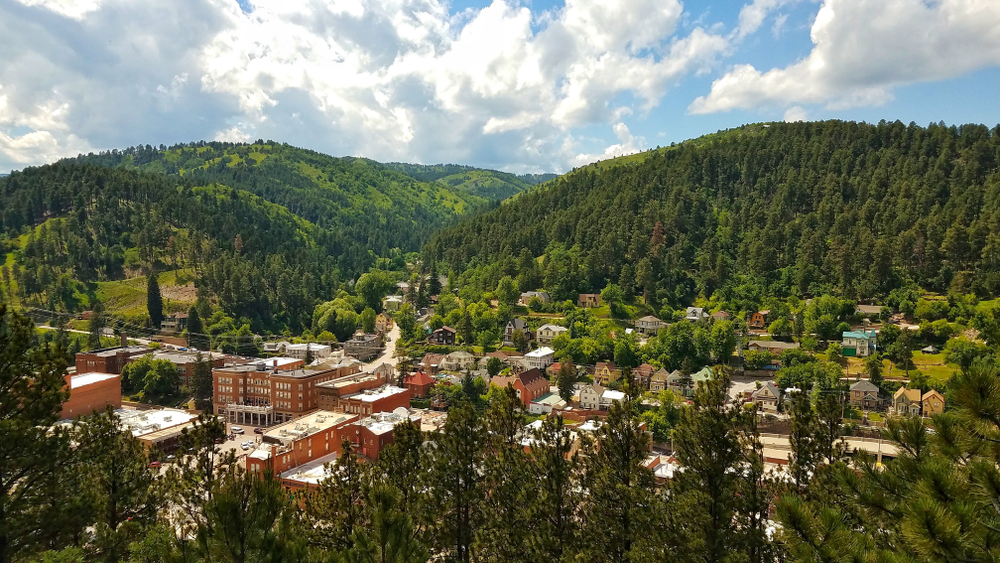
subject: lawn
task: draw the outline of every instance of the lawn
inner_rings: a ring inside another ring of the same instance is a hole
[[[956,366],[945,363],[943,354],[924,354],[918,351],[913,354],[913,362],[917,370],[924,374],[933,382],[946,382],[960,369]],[[900,369],[887,360],[883,360],[883,377],[890,379],[905,379],[905,371]],[[847,358],[848,364],[845,375],[849,377],[864,373],[864,358]]]

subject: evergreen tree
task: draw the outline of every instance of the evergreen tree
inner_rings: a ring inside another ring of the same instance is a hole
[[[188,345],[200,351],[206,351],[210,349],[209,337],[205,333],[206,331],[201,319],[201,316],[196,306],[191,306],[188,311],[187,336]]]
[[[192,377],[192,382],[193,392],[195,396],[196,406],[199,410],[208,410],[212,408],[213,390],[213,385],[212,364],[206,360],[205,356],[199,351],[196,356],[196,360]]]
[[[581,536],[579,507],[583,505],[580,457],[573,451],[576,440],[571,430],[565,426],[561,415],[556,414],[545,419],[539,429],[534,432],[531,452],[530,467],[534,497],[528,504],[526,518],[530,525],[528,529],[526,560],[531,561],[567,561],[574,557],[581,547]]]
[[[352,443],[346,437],[341,444],[341,453],[334,464],[328,466],[327,475],[320,483],[315,493],[306,499],[306,513],[311,525],[311,545],[327,550],[343,551],[354,547],[354,534],[367,525],[364,507],[364,499],[370,486],[370,479],[368,467],[360,463],[354,452]]]
[[[158,281],[155,273],[150,273],[147,279],[147,310],[154,330],[158,331],[164,318],[163,303]]]
[[[87,347],[92,350],[101,348],[101,339],[103,330],[106,326],[107,320],[104,311],[103,304],[99,301],[95,300],[92,306],[92,314],[89,326],[89,331]]]
[[[482,423],[473,405],[467,399],[452,407],[442,432],[433,438],[433,456],[430,464],[429,483],[432,496],[431,503],[436,508],[431,535],[433,539],[432,552],[456,562],[467,563],[473,560],[472,545],[476,533],[482,522],[481,509],[484,498],[481,470],[481,463],[484,444],[484,431]]]
[[[557,377],[557,384],[560,398],[569,403],[573,395],[574,387],[577,381],[577,370],[573,363],[572,358],[564,356],[560,362],[560,366]]]
[[[594,450],[586,461],[584,481],[587,497],[583,507],[582,520],[585,556],[588,561],[629,562],[634,560],[633,549],[649,531],[651,514],[647,508],[652,504],[653,473],[640,463],[645,459],[650,446],[649,437],[641,428],[631,400],[612,403],[606,420],[597,432]]]
[[[353,537],[354,546],[336,560],[346,563],[426,563],[429,559],[429,552],[416,538],[413,525],[409,516],[399,509],[399,496],[397,491],[390,486],[382,484],[374,487],[366,500],[369,524],[364,528],[358,528]]]
[[[428,284],[429,295],[433,296],[436,295],[440,295],[442,288],[440,278],[438,273],[436,261],[431,261]]]
[[[0,430],[0,563],[28,559],[43,546],[58,549],[66,545],[83,530],[78,518],[70,511],[77,506],[65,500],[79,494],[79,486],[72,481],[74,460],[70,432],[66,427],[52,425],[59,419],[62,403],[67,397],[64,387],[65,360],[62,352],[55,353],[34,345],[34,326],[30,319],[8,309],[5,304],[0,304]]]
[[[311,365],[314,359],[312,350],[311,349],[311,343],[307,343],[307,347],[306,349],[304,361],[306,365]]]

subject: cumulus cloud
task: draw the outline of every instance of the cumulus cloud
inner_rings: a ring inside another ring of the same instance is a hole
[[[1000,1],[987,0],[824,0],[811,28],[812,50],[807,57],[786,67],[763,72],[750,65],[739,65],[715,81],[708,95],[696,99],[689,107],[690,113],[701,114],[763,106],[819,103],[835,109],[883,104],[892,99],[892,89],[899,85],[952,78],[980,68],[1000,64]],[[761,19],[747,15],[747,29]],[[754,4],[775,2],[756,0]]]
[[[623,122],[619,122],[613,126],[613,130],[620,143],[609,145],[602,153],[590,154],[585,153],[577,154],[573,159],[574,166],[580,166],[599,161],[637,153],[645,146],[646,142],[643,137],[635,137]],[[567,144],[566,149],[569,149],[574,144],[571,142]]]
[[[785,111],[783,119],[786,122],[792,122],[807,121],[807,113],[802,107],[798,106],[792,106]]]
[[[19,0],[0,4],[0,95],[6,96],[0,116],[0,168],[45,161],[84,149],[214,138],[232,140],[271,138],[335,154],[352,154],[387,160],[470,162],[516,170],[562,170],[578,161],[572,134],[575,128],[618,121],[626,111],[649,112],[682,77],[710,69],[731,40],[701,26],[683,34],[676,31],[684,10],[679,0],[567,0],[562,8],[538,14],[512,0],[495,0],[485,8],[451,15],[446,0],[250,0],[246,13],[234,0],[174,0],[164,3],[129,0]],[[10,143],[23,138],[16,152]]]

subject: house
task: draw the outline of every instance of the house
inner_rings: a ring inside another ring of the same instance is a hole
[[[469,352],[459,350],[446,355],[442,360],[440,365],[441,369],[449,371],[461,371],[473,368],[476,364],[476,358]]]
[[[618,380],[621,376],[621,370],[612,362],[598,362],[595,369],[594,380],[604,386],[608,386],[611,383]]]
[[[504,334],[503,345],[512,347],[515,346],[513,339],[514,333],[519,330],[523,333],[527,341],[532,340],[532,334],[526,321],[520,318],[514,318],[507,323]]]
[[[539,369],[531,369],[521,372],[512,377],[495,377],[490,383],[502,387],[509,385],[513,387],[517,393],[518,397],[524,405],[525,409],[529,409],[532,402],[549,393],[550,389],[549,382]]]
[[[608,410],[613,403],[619,402],[619,403],[625,400],[625,394],[624,392],[607,389],[603,391],[600,399],[599,408],[601,410]]]
[[[389,296],[384,299],[383,306],[384,310],[392,312],[400,310],[403,304],[403,298],[399,296]]]
[[[665,390],[667,387],[667,381],[670,373],[662,367],[650,377],[649,384],[649,390],[654,393]]]
[[[547,347],[543,347],[525,354],[524,358],[526,365],[529,369],[536,369],[543,370],[554,362],[554,357],[555,351]]]
[[[427,338],[428,344],[441,345],[455,345],[456,330],[448,326],[444,326],[432,332]]]
[[[68,393],[67,399],[62,403],[61,418],[66,419],[72,419],[103,411],[108,405],[112,405],[115,409],[121,408],[122,399],[121,384],[121,378],[119,374],[99,373],[92,372],[63,376],[66,383],[64,391]]]
[[[842,333],[842,347],[844,356],[859,357],[867,357],[876,352],[877,342],[877,336],[875,331],[847,331]]]
[[[384,340],[382,334],[357,333],[351,339],[343,343],[344,354],[362,361],[366,361],[378,355],[382,349]]]
[[[777,356],[786,350],[792,349],[796,349],[800,347],[800,343],[793,343],[778,341],[772,341],[750,340],[748,347],[749,350],[760,351],[765,351]]]
[[[879,393],[879,388],[868,380],[861,380],[850,386],[850,403],[853,407],[860,408],[864,410],[870,410],[878,408],[880,404]]]
[[[648,336],[657,334],[660,329],[665,327],[667,324],[656,317],[651,315],[648,315],[635,321],[634,325],[636,330],[641,334]]]
[[[516,365],[520,366],[523,362],[523,355],[516,353],[507,352],[502,350],[497,350],[487,354],[479,360],[479,366],[485,368],[488,362],[492,358],[497,358],[506,366],[512,367]]]
[[[920,350],[924,354],[936,354],[940,351],[932,344],[925,347]]]
[[[698,372],[689,376],[684,375],[680,370],[676,370],[669,375],[667,379],[667,388],[685,397],[689,398],[693,396],[699,382],[703,382],[707,381],[713,377],[713,372],[710,367],[706,367]]]
[[[557,393],[550,392],[532,401],[529,407],[528,412],[532,414],[548,414],[555,410],[561,410],[565,408],[567,404]]]
[[[601,306],[601,301],[600,294],[579,294],[578,299],[578,306],[582,308],[595,308]]]
[[[692,322],[704,322],[709,319],[709,315],[703,308],[699,307],[689,307],[686,309],[685,320]]]
[[[632,377],[634,382],[644,389],[649,389],[650,379],[656,371],[656,368],[647,363],[644,363],[632,370]]]
[[[419,369],[431,375],[436,375],[441,368],[441,363],[446,355],[443,354],[429,353],[424,355],[418,365]]]
[[[711,315],[711,319],[714,321],[724,321],[730,319],[730,314],[725,311],[720,310],[716,312]]]
[[[761,310],[752,314],[748,324],[749,328],[761,330],[766,328],[770,314],[770,310]]]
[[[776,411],[780,398],[780,392],[772,382],[768,381],[751,394],[751,401],[761,410]]]
[[[389,331],[393,327],[393,322],[392,318],[387,315],[383,312],[378,314],[376,318],[375,325],[376,331],[381,333],[385,333]]]
[[[881,314],[882,307],[878,305],[857,305],[856,309],[856,313],[863,318],[873,318],[877,319]]]
[[[546,375],[552,380],[553,380],[557,377],[562,365],[562,362],[556,362],[549,365],[545,370]],[[575,369],[575,366],[570,365]]]
[[[538,298],[543,303],[551,303],[551,297],[547,292],[541,291],[529,291],[521,293],[518,303],[524,306],[528,306],[532,298]]]
[[[188,319],[188,314],[184,313],[173,313],[161,321],[161,332],[169,334],[177,334],[186,330]]]
[[[912,415],[919,416],[921,413],[921,402],[922,396],[919,389],[909,389],[904,386],[898,389],[893,396],[893,400],[892,404],[895,412],[900,415]]]
[[[585,410],[599,410],[600,408],[601,398],[604,392],[604,388],[599,383],[592,383],[594,384],[583,385],[580,389],[579,395],[581,408]]]
[[[545,324],[537,330],[536,336],[538,343],[544,346],[550,345],[556,337],[569,332],[568,328],[552,324]]]
[[[421,370],[409,375],[404,378],[404,387],[411,391],[411,397],[427,397],[435,382],[432,378],[423,371]]]
[[[922,404],[923,416],[928,418],[934,415],[943,413],[945,408],[945,398],[939,391],[932,389],[922,396]]]

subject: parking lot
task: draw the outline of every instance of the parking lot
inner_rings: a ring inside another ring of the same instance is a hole
[[[220,447],[221,451],[233,450],[238,458],[244,457],[252,451],[256,445],[260,443],[263,434],[255,434],[254,431],[256,427],[243,424],[236,424],[226,423],[227,435],[233,435],[233,439],[225,441]],[[241,444],[249,441],[254,442],[254,446],[246,450],[242,449]],[[233,434],[232,429],[235,427],[243,428],[244,434]]]

